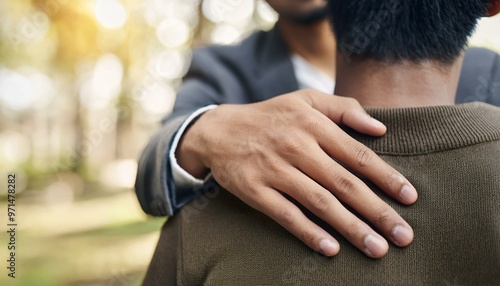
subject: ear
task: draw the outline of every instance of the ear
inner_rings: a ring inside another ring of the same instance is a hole
[[[490,17],[494,16],[500,12],[500,0],[490,0],[490,8],[489,6],[487,13],[486,11],[485,17]]]

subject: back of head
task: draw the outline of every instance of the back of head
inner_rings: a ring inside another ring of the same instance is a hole
[[[328,5],[331,15],[331,22],[336,35],[339,52],[350,60],[372,59],[391,62],[408,61],[417,62],[425,60],[431,60],[446,64],[451,63],[461,54],[480,17],[484,16],[489,6],[490,0],[330,0]]]

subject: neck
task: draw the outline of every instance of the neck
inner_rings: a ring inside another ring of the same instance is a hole
[[[300,55],[314,66],[320,70],[335,79],[336,49],[336,43],[327,20],[320,21],[316,23],[306,26],[296,24],[283,18],[280,18],[277,24],[284,40],[291,52]]]
[[[420,63],[405,62],[393,64],[379,62],[372,60],[347,62],[343,56],[338,53],[337,64],[337,78],[335,94],[354,98],[358,100],[363,107],[384,107],[388,108],[434,106],[439,105],[454,105],[456,93],[463,57],[448,66],[429,61]]]

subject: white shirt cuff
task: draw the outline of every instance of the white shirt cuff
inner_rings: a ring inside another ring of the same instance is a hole
[[[183,169],[178,163],[175,155],[178,144],[187,127],[189,126],[192,121],[205,112],[212,109],[217,107],[217,105],[210,105],[199,109],[192,113],[183,123],[180,127],[173,139],[172,144],[169,151],[169,158],[173,176],[174,182],[176,189],[180,189],[191,188],[203,185],[203,180],[196,178]],[[211,175],[210,172],[207,177]]]

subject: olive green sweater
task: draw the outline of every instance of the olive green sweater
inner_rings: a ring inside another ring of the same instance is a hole
[[[388,133],[384,137],[374,138],[351,132],[352,136],[371,148],[412,182],[419,193],[419,199],[415,205],[408,207],[401,206],[371,185],[373,189],[401,214],[414,228],[415,240],[407,249],[391,245],[389,252],[385,257],[375,260],[367,257],[334,232],[342,246],[337,257],[327,258],[315,253],[269,218],[250,208],[224,190],[213,190],[208,197],[197,199],[168,221],[164,227],[158,246],[145,279],[145,285],[381,285],[500,285],[500,109],[484,104],[473,103],[456,106],[394,109],[370,109],[368,113],[388,125]]]

